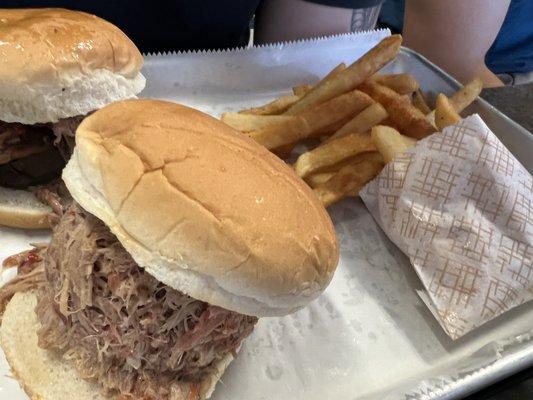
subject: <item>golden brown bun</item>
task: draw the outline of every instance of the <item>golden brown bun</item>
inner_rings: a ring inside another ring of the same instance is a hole
[[[142,67],[143,59],[136,46],[122,31],[112,24],[93,15],[64,9],[48,9],[0,9],[0,35],[2,42],[0,49],[0,80],[12,80],[21,84],[43,82],[56,78],[57,70],[77,70],[81,72],[87,70],[106,69],[132,79]]]
[[[32,193],[24,190],[17,190],[0,187],[0,225],[18,228],[31,229],[41,229],[50,227],[48,216],[52,211],[52,209],[38,200]]]
[[[0,342],[10,366],[13,374],[29,397],[33,400],[112,400],[112,397],[102,395],[98,384],[87,382],[80,377],[72,366],[55,352],[42,349],[38,346],[37,332],[40,327],[40,323],[34,311],[38,299],[33,292],[16,293],[7,306],[1,321],[0,334]],[[209,398],[222,374],[234,357],[230,354],[217,365],[214,371],[201,382],[197,390],[193,389],[191,384],[177,381],[175,385],[176,390],[172,400],[196,400]]]
[[[315,194],[284,162],[250,139],[219,121],[193,109],[167,102],[152,100],[132,100],[112,104],[96,112],[84,120],[77,130],[75,151],[63,174],[63,178],[74,199],[84,208],[105,222],[137,262],[159,280],[198,299],[241,313],[260,316],[287,314],[306,305],[323,291],[330,281],[338,261],[338,244],[331,220]]]
[[[55,122],[59,119],[85,114],[113,101],[134,97],[144,86],[144,77],[140,74],[143,58],[136,46],[120,29],[108,22],[90,14],[62,9],[0,9],[0,120],[30,124],[41,122]]]

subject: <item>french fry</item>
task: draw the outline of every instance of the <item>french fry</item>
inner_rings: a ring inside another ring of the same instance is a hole
[[[340,73],[346,69],[346,65],[345,63],[341,63],[338,65],[333,69],[321,80],[314,86],[315,88],[321,85],[323,85],[327,82],[331,80],[335,77]]]
[[[387,126],[379,126],[379,125],[372,128],[371,137],[376,147],[383,157],[385,163],[392,161],[395,156],[416,144],[416,139],[402,135],[395,129]]]
[[[298,101],[301,97],[294,95],[284,95],[262,106],[252,108],[244,110],[239,111],[239,113],[244,114],[269,115],[276,115],[281,114]]]
[[[342,169],[345,166],[359,162],[362,160],[364,160],[368,152],[364,152],[366,153],[361,153],[351,157],[345,159],[337,163],[331,165],[327,165],[321,168],[320,169],[320,173],[335,173]],[[369,138],[371,138],[369,134],[365,135]]]
[[[302,84],[293,87],[293,91],[294,95],[301,97],[311,90],[313,86],[309,84]]]
[[[310,187],[314,188],[320,185],[322,185],[326,182],[333,176],[335,175],[335,172],[325,172],[323,173],[319,173],[308,176],[305,180],[308,184]]]
[[[308,110],[300,114],[307,121],[310,128],[310,133],[306,137],[318,138],[325,135],[330,135],[339,129],[349,121],[355,115],[359,113],[373,103],[373,100],[366,94],[358,90],[354,90],[332,99]]]
[[[339,73],[346,69],[346,65],[343,63],[341,63],[338,65],[327,74],[318,84],[322,84],[327,81],[331,79]],[[313,87],[313,85],[307,84],[304,84],[293,87],[293,93],[301,97],[311,90]]]
[[[431,110],[427,103],[425,96],[422,91],[419,88],[418,90],[414,92],[413,99],[413,105],[420,110],[423,114],[428,115],[431,111]]]
[[[260,129],[266,126],[282,122],[292,117],[288,116],[278,115],[260,115],[237,113],[223,113],[221,119],[222,121],[228,125],[240,131],[244,132],[256,130]]]
[[[306,120],[300,116],[296,116],[296,117],[281,123],[269,126],[256,131],[247,132],[246,134],[260,144],[271,150],[282,148],[284,146],[291,145],[308,136],[310,129]]]
[[[436,100],[435,119],[436,127],[441,131],[448,126],[455,124],[461,120],[460,115],[456,111],[448,98],[443,94],[439,93]]]
[[[457,113],[461,112],[466,108],[478,97],[481,92],[483,88],[483,84],[481,80],[477,78],[475,78],[452,96],[450,100]]]
[[[335,132],[332,136],[326,140],[329,141],[337,139],[352,133],[365,133],[373,127],[386,119],[388,115],[384,107],[379,103],[375,102],[358,114],[341,128]]]
[[[452,95],[450,102],[453,106],[456,112],[460,113],[466,108],[478,97],[481,92],[483,88],[483,84],[481,80],[476,78],[470,82],[463,87]],[[435,122],[435,110],[425,117],[431,122]]]
[[[358,193],[361,188],[378,174],[383,167],[383,160],[381,156],[378,152],[366,153],[366,158],[352,164],[347,165],[340,170],[323,184],[317,186],[314,190],[325,207],[337,202],[346,197]]]
[[[355,133],[343,137],[323,144],[318,147],[299,156],[295,164],[295,170],[298,175],[303,178],[313,173],[318,172],[325,167],[334,165],[344,160],[361,153],[377,150],[370,136],[363,136]]]
[[[299,101],[294,104],[287,110],[285,114],[290,115],[295,115],[300,113],[313,107],[354,89],[369,77],[374,74],[395,57],[400,48],[402,40],[401,35],[393,35],[384,39],[380,43],[343,71],[331,78],[319,83]]]
[[[326,129],[340,123],[344,123],[346,119],[361,111],[372,104],[372,99],[367,95],[357,90],[350,92],[332,99],[299,115],[277,124],[267,126],[261,129],[248,133],[250,137],[269,149],[276,149],[284,145],[297,142],[303,139],[323,134]]]
[[[369,80],[387,87],[393,90],[397,93],[401,95],[409,95],[415,92],[419,89],[419,84],[416,80],[411,74],[405,73],[399,74],[385,74],[381,75],[377,74],[373,75]]]
[[[370,95],[376,101],[382,104],[386,110],[393,124],[405,135],[419,139],[423,138],[431,133],[435,132],[436,128],[427,120],[425,115],[408,101],[404,100],[401,96],[391,89],[373,82],[366,82],[358,87],[360,90]]]

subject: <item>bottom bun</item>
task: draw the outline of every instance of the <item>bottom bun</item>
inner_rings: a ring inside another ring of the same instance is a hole
[[[34,229],[50,228],[48,216],[52,211],[50,207],[42,203],[30,192],[23,190],[18,190],[0,187],[0,225],[17,228]]]
[[[55,352],[42,349],[38,345],[37,331],[41,327],[34,310],[37,303],[36,295],[32,292],[16,293],[7,306],[3,316],[0,331],[0,341],[13,374],[28,395],[33,400],[69,400],[74,398],[78,400],[107,400],[125,398],[120,396],[112,397],[102,395],[98,384],[89,382],[79,377],[75,369]],[[230,355],[218,363],[214,371],[201,382],[197,389],[190,383],[176,382],[172,400],[196,400],[209,398],[222,374],[234,357]]]

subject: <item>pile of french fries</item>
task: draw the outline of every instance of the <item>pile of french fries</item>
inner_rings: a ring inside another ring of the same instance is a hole
[[[482,88],[481,80],[475,79],[448,99],[443,93],[437,95],[434,110],[430,107],[416,79],[410,74],[379,74],[380,70],[395,58],[403,41],[401,35],[394,35],[385,39],[351,65],[340,64],[316,84],[303,84],[293,88],[293,94],[281,97],[263,106],[222,115],[222,121],[249,136],[282,158],[289,157],[296,145],[303,142],[308,146],[319,142],[317,146],[299,156],[293,166],[297,174],[311,186],[326,207],[348,196],[357,196],[360,189],[378,174],[386,163],[421,139],[459,121],[461,112],[476,99]]]

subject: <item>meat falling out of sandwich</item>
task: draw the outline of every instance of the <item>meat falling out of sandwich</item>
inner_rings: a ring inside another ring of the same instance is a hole
[[[44,123],[29,125],[18,123],[9,123],[0,121],[0,186],[18,189],[25,189],[31,186],[43,185],[59,177],[62,170],[72,153],[75,143],[75,132],[78,125],[83,120],[84,116],[77,116],[69,118],[61,119],[55,123]]]
[[[100,220],[73,203],[55,227],[51,243],[47,246],[41,246],[6,261],[6,266],[19,266],[19,276],[0,291],[0,305],[4,307],[7,300],[17,291],[36,290],[38,299],[36,313],[42,327],[37,333],[39,345],[43,348],[64,352],[64,358],[73,363],[82,378],[99,381],[107,394],[120,393],[139,398],[165,399],[170,397],[173,383],[177,380],[197,382],[212,372],[214,366],[229,354],[234,355],[241,343],[252,331],[258,318],[230,311],[195,299],[160,282],[140,268],[116,238]]]
[[[4,267],[18,267],[18,276],[0,289],[0,313],[4,311],[0,333],[4,350],[17,378],[34,394],[44,389],[33,385],[31,368],[22,368],[22,343],[7,335],[14,330],[32,330],[39,347],[60,356],[81,378],[98,384],[103,395],[112,398],[154,400],[195,400],[208,398],[221,375],[261,317],[286,315],[307,305],[329,285],[338,261],[339,249],[331,219],[311,189],[286,164],[263,147],[219,121],[190,108],[157,100],[130,100],[111,104],[93,113],[77,129],[77,144],[62,176],[73,200],[65,211],[57,202],[51,241],[5,260]],[[23,327],[14,315],[22,300],[21,292],[34,294],[36,327]],[[49,386],[42,400],[51,400],[49,393],[64,398],[61,386]]]
[[[76,128],[85,117],[100,108],[115,101],[133,98],[144,88],[145,79],[141,73],[143,58],[136,46],[119,28],[96,16],[72,10],[40,8],[36,9],[0,9],[0,192],[0,225],[34,229],[49,227],[44,218],[38,218],[35,213],[45,214],[46,207],[39,203],[35,197],[26,191],[35,193],[40,188],[50,191],[49,183],[55,187],[63,168],[70,157],[75,143]]]

